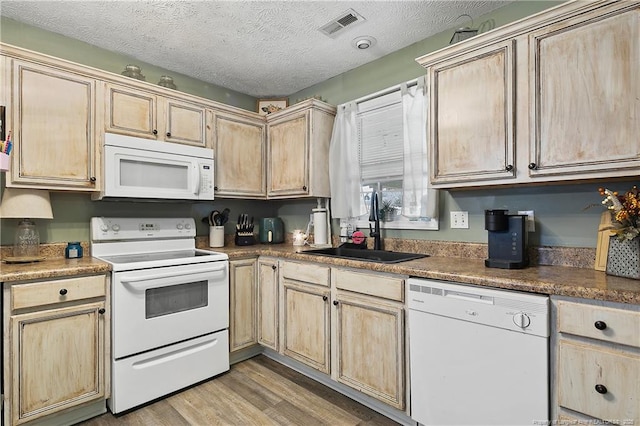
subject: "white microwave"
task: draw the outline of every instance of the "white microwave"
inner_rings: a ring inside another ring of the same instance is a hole
[[[211,149],[151,140],[128,136],[106,133],[104,143],[103,159],[104,163],[104,181],[101,193],[92,195],[92,199],[115,198],[163,199],[174,200],[214,200],[214,153]]]

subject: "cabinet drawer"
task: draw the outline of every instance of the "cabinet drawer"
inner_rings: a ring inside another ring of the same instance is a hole
[[[640,312],[636,312],[564,301],[558,301],[558,330],[563,333],[567,333],[636,347],[640,347]]]
[[[640,357],[630,354],[625,354],[596,347],[591,345],[577,344],[560,340],[559,345],[559,354],[558,397],[559,405],[600,419],[613,420],[640,419],[640,402],[638,398],[640,394]],[[606,387],[606,393],[597,393],[595,385],[602,385]]]
[[[46,281],[34,283],[14,285],[11,290],[12,298],[12,308],[13,310],[79,300],[91,298],[102,297],[106,296],[105,275],[92,276]]]
[[[292,262],[283,262],[280,269],[281,275],[282,277],[297,281],[325,286],[330,286],[330,267],[313,264],[308,264]]]
[[[403,285],[404,279],[382,275],[367,274],[348,270],[333,269],[333,278],[337,289],[345,290],[402,302],[404,299]]]

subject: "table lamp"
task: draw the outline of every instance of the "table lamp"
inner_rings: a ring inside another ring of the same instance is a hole
[[[5,188],[0,206],[0,218],[16,218],[21,219],[16,230],[13,249],[13,257],[17,259],[26,261],[31,260],[39,260],[39,234],[35,224],[31,219],[53,219],[52,210],[48,191],[43,190],[12,188]]]

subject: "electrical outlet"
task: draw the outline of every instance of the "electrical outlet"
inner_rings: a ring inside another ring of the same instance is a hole
[[[468,217],[468,211],[450,211],[451,224],[451,228],[467,229],[469,228]]]
[[[527,215],[528,217],[526,223],[526,230],[529,232],[535,232],[535,226],[534,213],[533,209],[528,211],[518,211],[519,216],[520,215]]]

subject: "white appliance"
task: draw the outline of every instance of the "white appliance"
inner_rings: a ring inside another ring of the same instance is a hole
[[[110,263],[112,267],[111,286],[111,363],[112,385],[111,397],[107,402],[112,413],[119,413],[229,370],[228,328],[229,324],[229,282],[228,255],[195,248],[195,223],[193,218],[167,219],[106,218],[94,217],[91,221],[91,251],[93,256]]]
[[[408,293],[411,383],[411,418],[424,425],[519,425],[546,424],[549,417],[549,351],[549,301],[547,296],[499,290],[420,279],[410,278],[407,282]]]
[[[101,193],[92,195],[92,199],[116,198],[203,200],[214,200],[214,152],[210,149],[150,140],[135,137],[106,133],[104,143],[104,184]]]

